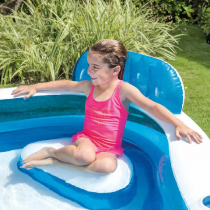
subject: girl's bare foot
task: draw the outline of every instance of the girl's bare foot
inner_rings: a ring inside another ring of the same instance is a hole
[[[54,157],[54,153],[55,149],[51,147],[45,147],[43,148],[37,152],[34,153],[26,158],[21,162],[26,163],[37,160],[41,160],[49,157]]]
[[[54,165],[59,162],[62,162],[54,158],[46,158],[48,159],[40,160],[36,160],[30,161],[25,164],[21,166],[21,168],[25,168],[25,169],[29,170],[35,167],[49,165]]]

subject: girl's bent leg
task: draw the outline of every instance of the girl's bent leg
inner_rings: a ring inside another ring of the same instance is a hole
[[[54,157],[61,161],[69,163],[75,165],[79,166],[83,166],[91,164],[93,162],[94,162],[96,156],[95,151],[95,146],[89,139],[83,138],[79,138],[81,139],[76,140],[74,144],[76,145],[69,145],[54,151]]]
[[[115,154],[106,152],[103,152],[96,154],[96,160],[91,164],[87,166],[85,166],[83,167],[91,171],[99,173],[111,173],[115,171],[117,167],[117,158]]]
[[[117,158],[115,154],[104,152],[97,154],[96,157],[95,161],[88,165],[83,167],[91,171],[99,173],[110,173],[114,172],[117,166]],[[33,160],[24,164],[22,167],[22,168],[31,169],[34,167],[42,166],[47,165],[53,165],[60,162],[60,163],[62,162],[62,164],[69,164],[64,162],[54,158],[46,158],[48,159],[40,160]]]
[[[58,149],[57,150],[51,147],[46,147],[35,153],[23,160],[23,163],[28,163],[32,161],[45,159],[50,157],[55,158],[63,162],[64,162],[80,166],[88,165],[92,163],[95,159],[95,148],[94,144],[88,139],[82,138],[75,141],[75,145],[71,145]]]

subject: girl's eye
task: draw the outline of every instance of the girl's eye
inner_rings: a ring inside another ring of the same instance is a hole
[[[94,66],[93,67],[94,69],[98,69],[98,67]]]

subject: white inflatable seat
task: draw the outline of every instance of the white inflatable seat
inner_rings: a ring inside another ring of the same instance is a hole
[[[90,192],[104,193],[108,193],[117,191],[124,188],[129,184],[132,177],[133,169],[132,163],[126,155],[123,155],[117,158],[117,169],[112,173],[108,174],[104,174],[94,173],[87,170],[82,167],[76,166],[70,165],[72,164],[59,163],[55,165],[47,166],[43,166],[37,167],[45,172],[57,177],[74,186]],[[24,159],[30,155],[38,151],[44,147],[52,147],[56,149],[72,144],[71,138],[57,139],[37,142],[27,145],[22,151],[21,155],[21,159]]]

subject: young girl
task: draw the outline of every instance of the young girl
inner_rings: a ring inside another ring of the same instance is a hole
[[[85,122],[83,130],[72,137],[73,145],[66,146],[57,150],[50,147],[46,147],[23,160],[23,168],[30,169],[37,166],[54,164],[60,161],[67,163],[85,167],[89,170],[100,173],[111,173],[117,168],[117,156],[123,154],[122,141],[123,134],[128,114],[128,108],[131,101],[160,119],[175,126],[175,135],[180,140],[182,135],[186,137],[191,144],[192,142],[191,137],[198,144],[202,142],[202,136],[188,127],[163,106],[148,99],[135,87],[128,83],[122,81],[127,52],[123,44],[118,41],[106,39],[94,44],[90,49],[87,57],[89,65],[88,72],[92,81],[80,81],[80,82],[65,80],[43,83],[27,86],[20,86],[11,93],[15,96],[27,93],[29,94],[23,98],[28,98],[33,95],[39,90],[68,90],[82,92],[87,96],[85,107]]]

